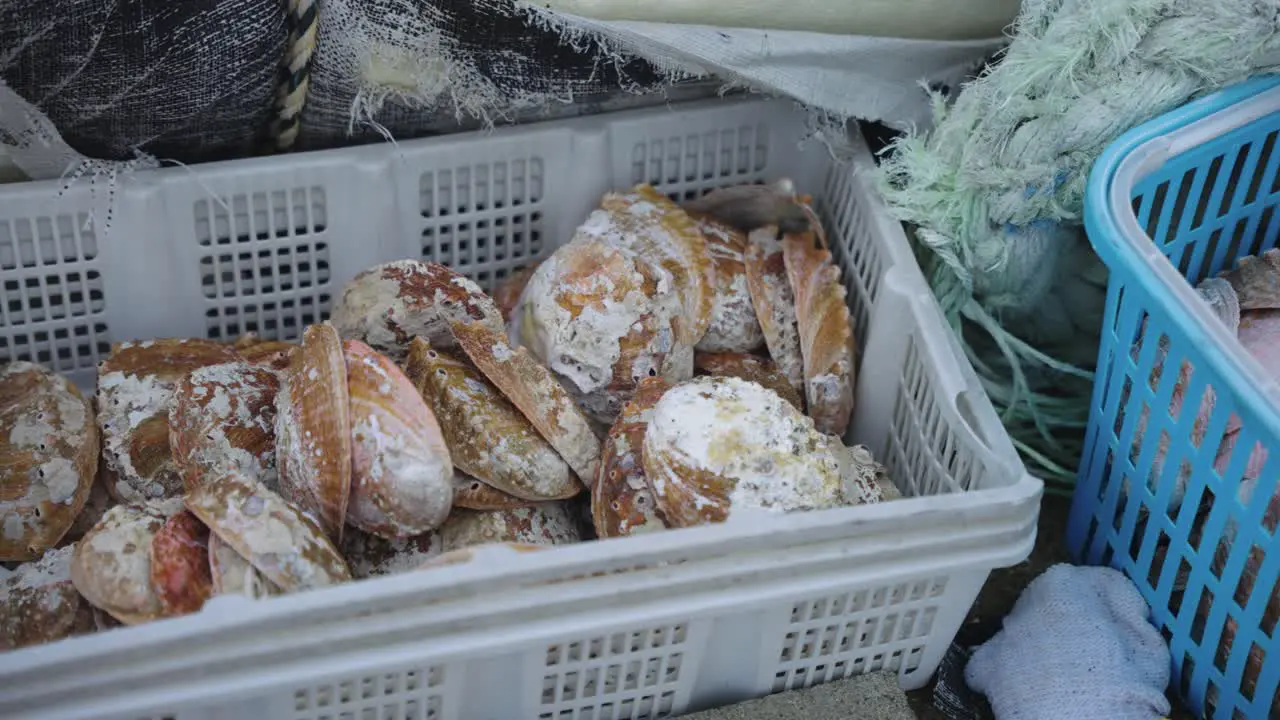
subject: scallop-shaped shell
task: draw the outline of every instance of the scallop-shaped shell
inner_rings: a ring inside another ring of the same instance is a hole
[[[778,368],[796,390],[801,391],[804,386],[804,365],[800,344],[795,299],[787,274],[783,251],[775,227],[768,227],[750,233],[746,256],[747,284],[769,353]]]
[[[90,404],[68,380],[37,365],[21,361],[0,366],[0,562],[38,559],[46,550],[57,545],[70,528],[87,501],[98,465],[99,435]]]
[[[829,252],[815,247],[812,232],[783,237],[784,262],[795,299],[795,310],[804,371],[804,387],[808,412],[819,431],[842,436],[847,430],[854,406],[853,377],[856,350],[852,324],[844,287]]]
[[[800,396],[772,360],[755,355],[736,353],[700,353],[695,356],[695,371],[712,376],[734,377],[753,382],[773,391],[798,410],[803,411],[804,407]]]
[[[171,516],[156,533],[150,548],[150,576],[152,588],[159,602],[162,616],[176,616],[199,611],[213,593],[209,549],[209,529],[187,510]]]
[[[614,246],[628,250],[658,266],[667,273],[682,309],[675,321],[678,342],[689,347],[696,345],[707,331],[711,318],[714,296],[714,270],[707,249],[707,242],[697,222],[677,204],[648,184],[642,183],[633,187],[629,193],[607,193],[601,201],[601,210],[608,214],[608,223],[589,220],[579,230],[577,236],[599,238]]]
[[[714,271],[713,302],[708,330],[694,348],[701,352],[733,352],[746,353],[754,351],[764,345],[764,336],[755,312],[747,282],[745,259],[747,239],[745,234],[707,215],[694,216],[706,240],[708,253]]]
[[[197,486],[205,476],[218,476],[232,470],[242,472],[274,489],[278,486],[275,439],[276,401],[280,383],[278,374],[271,369],[242,362],[207,366],[194,370],[180,381],[175,390],[169,421],[170,443],[175,461],[188,490]]]
[[[455,466],[462,471],[509,495],[532,501],[541,501],[568,498],[585,490],[567,464],[518,409],[479,371],[445,351],[437,351],[419,337],[411,343],[406,369],[411,380],[442,422],[441,427]]]
[[[351,497],[346,518],[348,523],[365,531],[386,537],[407,537],[420,534],[443,523],[452,506],[453,466],[449,450],[435,415],[407,377],[395,364],[360,341],[346,340],[343,344],[351,409],[352,463]]]
[[[314,519],[259,483],[235,473],[229,473],[218,478],[209,479],[186,496],[186,507],[242,557],[285,593],[339,584],[351,580],[351,575],[343,559]]]
[[[281,594],[281,590],[217,535],[210,533],[208,541],[208,551],[212,590],[214,595],[240,595],[256,599]]]
[[[119,502],[138,505],[150,499],[178,497],[184,492],[181,476],[171,454],[168,422],[173,392],[180,379],[191,371],[204,366],[237,361],[239,357],[231,346],[201,339],[162,339],[135,343],[120,343],[98,369],[97,404],[105,461],[110,467],[114,481],[107,489]]]
[[[454,507],[476,510],[504,510],[535,505],[537,502],[519,498],[497,489],[480,480],[455,470],[454,479]]]
[[[22,564],[11,574],[0,580],[0,652],[49,642],[72,636],[92,632],[96,629],[92,607],[75,588],[70,577],[70,565],[75,546],[68,546],[46,552],[39,560]]]
[[[138,624],[163,616],[163,607],[151,581],[151,544],[169,517],[181,511],[182,505],[178,498],[146,502],[142,506],[118,505],[107,512],[102,519],[75,547],[71,563],[70,576],[77,590],[91,603],[125,624]]]
[[[300,349],[293,354],[291,368],[282,374],[276,405],[276,448],[280,495],[313,516],[333,543],[339,542],[348,510],[352,476],[352,443],[350,407],[346,367],[341,340],[333,327],[324,323],[306,327]]]
[[[456,509],[439,531],[442,552],[448,552],[464,548],[494,543],[508,543],[546,545],[573,544],[581,541],[581,535],[576,522],[562,502],[548,502],[524,508],[499,511],[476,511]]]
[[[412,337],[424,337],[434,346],[447,349],[455,345],[448,326],[452,322],[477,321],[499,331],[505,327],[502,313],[490,297],[474,282],[444,265],[416,260],[402,260],[374,266],[355,276],[344,288],[333,308],[330,320],[344,338],[361,340],[397,361],[403,360]]]
[[[428,532],[414,537],[386,539],[351,528],[344,537],[342,552],[355,579],[359,579],[398,574],[414,570],[440,553],[440,539],[436,532]]]
[[[626,405],[606,438],[599,471],[591,495],[591,513],[595,533],[602,538],[618,537],[666,529],[667,524],[658,506],[644,471],[642,456],[643,439],[654,407],[670,386],[660,378],[650,378],[642,381],[632,400]]]
[[[532,552],[549,549],[550,545],[540,544],[529,544],[509,542],[501,542],[463,548],[439,554],[421,564],[418,569],[428,569],[470,563],[478,553],[488,548],[500,548],[518,553]]]
[[[670,274],[638,255],[595,238],[581,238],[559,248],[535,273],[512,320],[512,335],[560,379],[586,413],[606,425],[611,424],[641,378],[660,375],[676,381],[691,376],[692,344],[677,340],[674,327],[682,309],[671,291]]]
[[[845,504],[839,463],[824,436],[815,430],[811,421],[776,394],[757,384],[731,377],[701,377],[672,388],[658,401],[645,434],[643,450],[644,467],[660,508],[673,528],[726,520],[732,512],[750,509],[782,512],[831,508]]]
[[[453,326],[454,334],[467,356],[490,381],[531,421],[535,428],[566,461],[579,478],[592,478],[599,459],[601,446],[588,420],[547,368],[541,364],[523,347],[512,347],[505,336],[480,323],[461,323]]]
[[[525,288],[542,261],[538,260],[528,266],[512,273],[496,287],[493,293],[493,299],[502,314],[504,321],[509,321],[518,305]]]

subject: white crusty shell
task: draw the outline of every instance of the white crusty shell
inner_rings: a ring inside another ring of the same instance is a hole
[[[0,479],[0,561],[37,560],[44,551],[56,545],[68,531],[88,499],[98,463],[99,435],[89,403],[67,379],[26,361],[0,365]]]
[[[170,517],[182,509],[181,499],[149,501],[140,506],[119,505],[110,509],[99,523],[76,545],[72,560],[70,574],[76,589],[91,603],[124,624],[137,624],[158,618],[163,614],[160,601],[151,584],[150,548],[156,534]]]
[[[91,632],[95,629],[92,607],[75,588],[70,578],[70,565],[75,546],[66,546],[45,553],[41,560],[23,563],[10,575],[0,578],[0,651],[8,650],[49,642],[82,633]]]
[[[775,393],[758,384],[731,377],[701,377],[669,389],[654,408],[644,439],[643,454],[644,468],[667,520],[674,528],[721,521],[741,510],[765,510],[779,512],[825,509],[845,504],[839,461],[824,435],[815,430],[812,421]]]
[[[477,511],[457,509],[439,530],[442,553],[470,547],[495,543],[510,543],[534,545],[555,545],[577,543],[582,539],[578,524],[563,502],[546,502],[527,507],[495,511]]]

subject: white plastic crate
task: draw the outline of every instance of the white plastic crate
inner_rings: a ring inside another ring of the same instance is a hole
[[[245,331],[295,339],[304,325],[326,318],[332,298],[352,275],[380,261],[418,256],[451,264],[487,287],[568,238],[605,191],[647,181],[680,198],[725,185],[789,177],[815,197],[848,288],[861,352],[852,440],[868,445],[909,498],[889,503],[796,515],[751,517],[716,525],[521,554],[493,549],[468,565],[384,578],[263,601],[217,597],[196,615],[0,654],[0,717],[90,717],[101,720],[226,719],[583,720],[659,718],[872,671],[896,670],[905,689],[926,684],[991,570],[1025,560],[1033,545],[1042,483],[1028,474],[946,326],[903,235],[858,170],[873,161],[860,143],[851,164],[836,164],[821,143],[805,140],[804,118],[788,102],[723,100],[435,139],[164,170],[131,176],[116,186],[109,230],[89,188],[40,183],[0,188],[0,274],[5,292],[0,318],[0,361],[31,356],[92,386],[94,367],[115,340],[167,336],[231,338]]]

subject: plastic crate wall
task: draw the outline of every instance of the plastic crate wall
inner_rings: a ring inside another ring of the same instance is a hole
[[[1196,283],[1234,265],[1237,259],[1275,247],[1280,233],[1280,93],[1270,81],[1219,94],[1139,128],[1120,140],[1097,162],[1091,179],[1087,220],[1090,239],[1112,271],[1084,455],[1069,524],[1069,546],[1079,561],[1117,566],[1135,582],[1152,609],[1152,620],[1170,642],[1175,686],[1193,709],[1220,718],[1274,717],[1280,710],[1280,646],[1275,637],[1276,614],[1280,612],[1280,549],[1275,540],[1277,506],[1269,510],[1280,460],[1265,453],[1280,446],[1280,406],[1272,373],[1259,367],[1190,289]],[[1232,442],[1228,422],[1241,426]],[[1248,106],[1235,104],[1261,91]]]
[[[1027,476],[977,384],[962,369],[898,224],[889,219],[863,176],[846,165],[836,165],[818,142],[802,148],[803,119],[786,104],[748,103],[636,114],[531,128],[450,142],[420,142],[198,168],[200,183],[174,173],[135,181],[136,206],[117,214],[116,230],[141,227],[146,212],[167,218],[171,272],[163,288],[113,284],[132,294],[117,303],[123,309],[180,287],[189,289],[147,320],[125,312],[112,339],[156,336],[148,324],[225,339],[247,330],[290,339],[307,316],[323,319],[342,284],[369,264],[416,256],[451,264],[487,287],[565,242],[605,191],[648,180],[677,200],[720,186],[788,177],[814,195],[846,287],[859,342],[861,372],[878,379],[859,383],[853,437],[884,460],[908,497],[989,489],[1001,500],[966,498],[928,509],[920,527],[943,528],[967,518],[955,537],[902,531],[902,520],[850,523],[797,518],[791,531],[747,534],[728,556],[706,535],[675,533],[563,549],[553,555],[589,554],[595,564],[556,572],[562,579],[644,562],[630,558],[645,553],[681,565],[627,589],[566,585],[562,608],[518,579],[490,579],[477,597],[498,594],[502,611],[479,620],[470,601],[458,622],[424,604],[422,590],[385,600],[383,588],[430,578],[395,577],[360,583],[360,596],[331,606],[297,633],[236,631],[245,643],[318,644],[290,652],[270,645],[255,649],[271,659],[271,672],[254,672],[249,653],[196,657],[187,649],[151,662],[169,680],[160,694],[144,668],[125,667],[71,690],[29,690],[103,718],[318,718],[549,719],[657,718],[868,672],[896,671],[907,688],[925,685],[992,567],[1024,558],[1033,540],[1040,485]],[[405,624],[372,639],[372,630],[384,616]],[[174,623],[214,622],[223,616],[208,610]],[[856,154],[854,168],[872,163],[864,146]],[[223,609],[235,619],[266,608]],[[872,535],[851,547],[850,528]],[[312,602],[307,593],[282,602]],[[165,622],[139,630],[161,633]]]

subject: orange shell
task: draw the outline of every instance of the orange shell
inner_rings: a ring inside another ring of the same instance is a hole
[[[677,339],[690,348],[700,341],[709,327],[714,297],[715,277],[705,238],[697,223],[681,207],[647,183],[640,183],[627,193],[608,193],[602,199],[601,208],[609,213],[617,234],[608,235],[608,241],[652,262],[669,274],[683,310],[675,322]]]
[[[352,477],[352,445],[350,407],[346,365],[337,331],[327,323],[306,327],[299,352],[294,353],[290,370],[283,372],[277,398],[276,445],[280,495],[314,517],[333,544],[340,542],[349,502]]]
[[[692,345],[678,341],[676,327],[682,311],[677,296],[670,292],[673,282],[668,272],[636,253],[613,245],[621,236],[615,226],[606,224],[602,230],[590,219],[579,230],[580,237],[560,248],[540,266],[513,318],[512,335],[555,374],[585,413],[605,425],[611,424],[641,378],[661,375],[674,381],[687,378],[692,372]],[[603,237],[589,237],[587,228],[609,233]]]
[[[706,240],[708,254],[712,263],[714,281],[711,317],[707,331],[694,349],[705,352],[752,352],[764,345],[764,336],[755,312],[747,282],[745,259],[747,238],[744,233],[707,215],[694,215],[695,219]]]
[[[565,462],[539,433],[525,416],[502,395],[479,370],[444,351],[437,351],[420,337],[411,342],[406,369],[410,378],[439,418],[445,418],[442,427],[454,464],[458,469],[485,482],[503,494],[531,501],[544,501],[572,497],[585,489]]]
[[[783,241],[784,259],[790,284],[794,291],[797,325],[804,366],[805,390],[808,412],[820,432],[843,436],[847,430],[854,406],[853,379],[856,349],[845,289],[829,252],[815,248],[813,233],[786,236]]]
[[[59,542],[72,526],[89,497],[98,463],[99,435],[90,403],[69,380],[32,363],[16,362],[0,366],[0,524],[0,561],[35,560]]]
[[[91,603],[125,624],[134,625],[162,617],[163,609],[151,582],[151,546],[154,538],[171,516],[181,511],[181,502],[177,499],[146,502],[142,506],[119,505],[109,510],[102,519],[75,547],[71,562],[70,575],[77,590]]]
[[[150,582],[164,616],[176,616],[199,611],[213,593],[209,551],[209,529],[189,512],[184,510],[172,516],[156,533],[150,548]]]
[[[455,346],[448,324],[466,321],[480,322],[497,331],[504,329],[503,314],[491,298],[472,280],[443,265],[417,260],[400,260],[375,266],[358,274],[345,286],[332,311],[330,321],[345,338],[358,339],[397,361],[402,360],[413,337],[424,337],[435,347],[448,348]]]
[[[670,386],[662,378],[646,378],[639,386],[632,400],[626,405],[606,438],[599,471],[591,495],[591,512],[594,529],[600,538],[618,537],[668,528],[645,474],[642,456],[643,440],[653,408]]]
[[[70,578],[70,561],[75,549],[72,545],[44,553],[40,560],[22,564],[10,575],[0,580],[0,652],[45,643],[76,635],[92,632],[96,629],[92,607],[75,588]]]
[[[238,470],[274,489],[278,486],[275,439],[276,402],[280,381],[276,371],[244,362],[234,362],[198,368],[183,378],[176,387],[169,418],[170,444],[174,458],[187,490],[194,488],[206,476],[217,476],[232,470]]]
[[[220,477],[209,479],[186,496],[186,507],[242,557],[285,593],[338,584],[351,580],[351,575],[343,559],[314,519],[260,484],[236,473],[229,473]]]
[[[360,341],[343,341],[350,403],[352,462],[350,501],[345,520],[361,530],[385,537],[407,537],[421,534],[443,523],[453,503],[453,467],[450,453],[434,413],[398,366]]]
[[[769,227],[751,233],[746,254],[747,283],[758,320],[762,329],[769,353],[780,371],[798,392],[804,387],[804,364],[801,350],[794,295],[787,275],[783,249],[776,236],[776,228]]]
[[[776,364],[769,359],[754,355],[737,353],[700,353],[695,356],[695,369],[708,375],[735,377],[756,383],[775,392],[802,413],[804,409],[801,397],[778,370]]]
[[[601,446],[587,418],[546,368],[523,347],[512,347],[505,336],[479,323],[460,323],[452,326],[455,337],[470,359],[491,382],[498,387],[566,461],[579,478],[593,478],[599,459]]]
[[[237,361],[239,357],[230,345],[199,339],[161,339],[137,343],[129,342],[116,344],[111,355],[99,365],[97,391],[98,422],[102,431],[103,457],[112,472],[107,490],[122,503],[139,505],[149,499],[179,497],[183,490],[182,479],[172,457],[169,441],[169,413],[174,389],[181,378],[191,371],[204,366]]]

